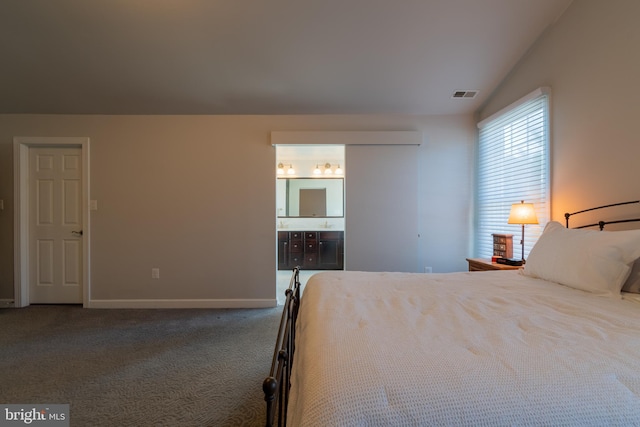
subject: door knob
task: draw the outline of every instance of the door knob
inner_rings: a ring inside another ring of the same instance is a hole
[[[82,236],[83,234],[83,230],[79,230],[81,231],[72,231],[71,233],[75,236]]]

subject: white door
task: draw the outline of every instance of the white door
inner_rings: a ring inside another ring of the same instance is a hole
[[[29,303],[83,303],[82,267],[83,263],[82,210],[82,165],[81,148],[50,148],[30,147],[29,152],[29,273]]]
[[[418,272],[418,145],[347,145],[345,155],[346,170],[345,181],[345,270]]]

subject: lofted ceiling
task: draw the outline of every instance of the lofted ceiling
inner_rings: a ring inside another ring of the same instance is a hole
[[[566,9],[572,0],[0,0],[0,113],[114,114],[469,114],[479,107],[537,39]],[[455,90],[478,90],[476,98],[451,99]]]

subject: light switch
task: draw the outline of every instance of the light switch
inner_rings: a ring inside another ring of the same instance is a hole
[[[94,211],[98,209],[98,207],[97,200],[90,200],[90,210]]]

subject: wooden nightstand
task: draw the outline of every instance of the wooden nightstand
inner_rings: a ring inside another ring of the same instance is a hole
[[[480,271],[503,270],[516,270],[523,267],[519,266],[513,266],[495,263],[492,263],[490,259],[472,258],[467,258],[469,271]]]

